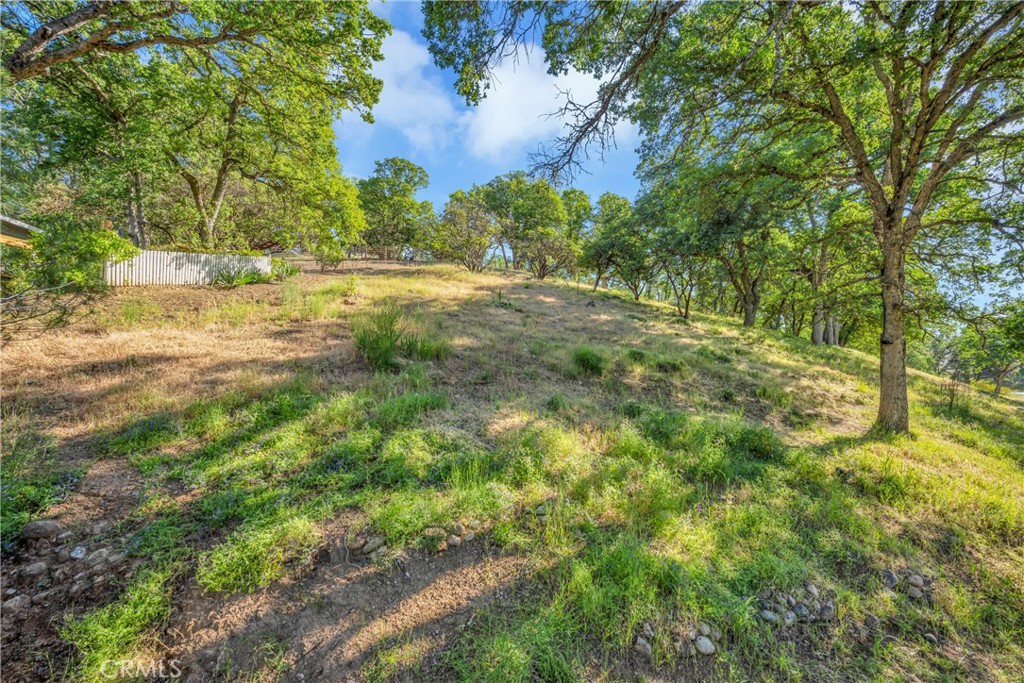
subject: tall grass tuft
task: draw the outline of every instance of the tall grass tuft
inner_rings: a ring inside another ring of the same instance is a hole
[[[574,350],[572,358],[573,365],[577,372],[585,376],[597,377],[603,374],[608,362],[606,357],[588,346],[580,346]]]

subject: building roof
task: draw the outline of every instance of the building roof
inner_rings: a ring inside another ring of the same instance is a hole
[[[25,248],[30,248],[31,245],[29,239],[32,234],[42,232],[41,229],[19,220],[5,216],[0,216],[0,243],[11,246]]]

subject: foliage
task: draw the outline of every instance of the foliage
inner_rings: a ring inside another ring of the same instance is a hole
[[[434,225],[430,235],[426,240],[426,245],[431,254],[437,259],[459,263],[472,272],[481,272],[490,262],[490,251],[498,236],[501,224],[477,192],[457,191],[450,196],[441,219]]]
[[[585,376],[600,376],[604,371],[608,363],[608,358],[599,352],[588,346],[582,346],[575,349],[572,354],[572,360],[574,368],[581,374]]]
[[[242,286],[254,284],[264,284],[274,280],[274,273],[264,273],[252,267],[245,267],[236,269],[227,269],[219,271],[215,274],[212,283],[215,286],[226,289],[232,289]]]
[[[271,261],[271,276],[276,281],[282,281],[300,274],[301,270],[300,267],[282,258],[273,257]]]
[[[429,217],[433,217],[433,209],[430,203],[417,201],[415,194],[428,186],[429,176],[423,168],[405,159],[392,157],[376,162],[374,173],[368,178],[358,182],[360,203],[367,220],[367,228],[360,237],[364,243],[373,247],[401,248],[418,244],[422,230],[430,223]]]

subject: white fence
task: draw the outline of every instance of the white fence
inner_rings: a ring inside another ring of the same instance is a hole
[[[104,268],[104,277],[107,284],[113,286],[154,285],[210,285],[217,273],[224,271],[235,272],[248,269],[266,273],[271,272],[271,258],[267,256],[256,256],[159,251],[145,250],[133,258],[119,263],[107,263]]]

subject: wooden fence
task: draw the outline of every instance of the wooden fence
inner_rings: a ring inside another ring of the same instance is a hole
[[[107,284],[113,286],[158,285],[210,285],[218,273],[225,271],[256,270],[263,273],[271,273],[271,258],[267,256],[255,256],[161,251],[145,250],[133,258],[119,263],[107,263],[104,268],[104,277]]]

